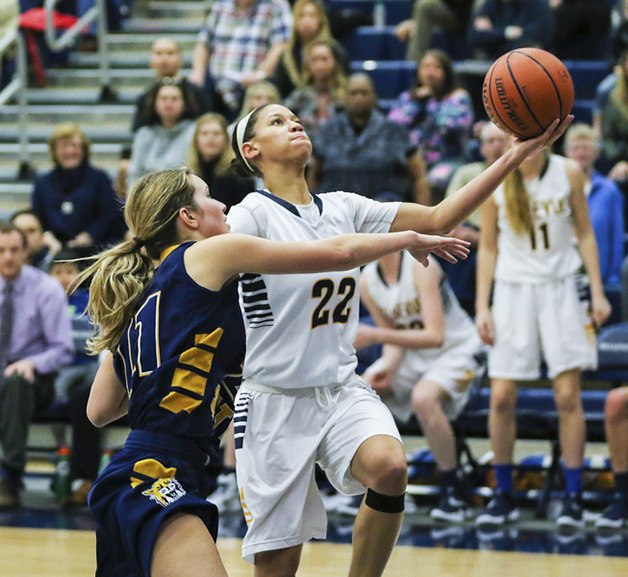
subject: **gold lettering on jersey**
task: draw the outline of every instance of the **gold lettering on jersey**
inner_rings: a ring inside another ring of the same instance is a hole
[[[571,208],[569,203],[566,198],[557,198],[559,199],[537,200],[531,199],[531,205],[533,214],[539,219],[545,219],[551,216],[556,216],[571,212]]]
[[[392,317],[394,320],[407,316],[416,315],[421,313],[421,304],[419,299],[417,298],[411,300],[396,304],[392,311]]]

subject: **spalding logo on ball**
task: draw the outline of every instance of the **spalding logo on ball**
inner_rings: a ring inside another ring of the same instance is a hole
[[[536,48],[519,48],[504,54],[493,63],[486,75],[483,86],[483,103],[489,118],[502,129],[521,139],[528,139],[541,135],[556,118],[563,119],[571,112],[574,101],[574,88],[572,78],[563,62],[547,51]]]

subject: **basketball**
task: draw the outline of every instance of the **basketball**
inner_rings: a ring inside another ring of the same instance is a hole
[[[511,51],[501,56],[492,64],[485,77],[483,87],[483,103],[489,118],[502,129],[521,139],[528,139],[541,135],[556,118],[563,119],[571,112],[574,101],[574,88],[571,76],[563,62],[547,51],[536,48],[519,48]]]

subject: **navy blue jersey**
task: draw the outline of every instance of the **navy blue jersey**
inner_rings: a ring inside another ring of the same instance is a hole
[[[233,399],[240,383],[245,349],[245,331],[238,301],[237,282],[230,283],[217,292],[199,286],[186,272],[183,259],[185,251],[192,243],[184,243],[170,250],[160,264],[120,342],[114,360],[115,372],[130,394],[129,417],[132,428],[168,434],[193,440],[202,448],[210,452],[226,429],[233,416]]]

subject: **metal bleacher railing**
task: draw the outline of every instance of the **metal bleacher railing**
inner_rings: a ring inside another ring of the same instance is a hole
[[[44,6],[46,19],[45,37],[48,47],[54,52],[59,52],[73,45],[77,37],[85,27],[95,22],[97,27],[97,50],[99,66],[100,100],[105,101],[111,100],[113,93],[111,87],[110,57],[107,47],[107,19],[106,0],[95,0],[95,4],[72,26],[61,34],[57,36],[57,31],[54,25],[54,9],[61,0],[45,0]]]
[[[32,172],[28,142],[27,125],[28,120],[27,107],[27,65],[25,44],[19,30],[13,30],[0,39],[0,62],[2,59],[2,55],[14,46],[15,50],[15,71],[11,80],[0,92],[0,107],[17,95],[19,138],[19,160],[18,179]]]

